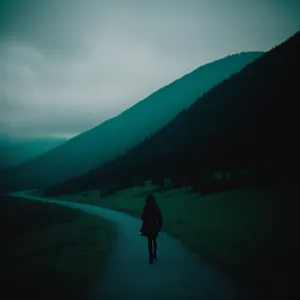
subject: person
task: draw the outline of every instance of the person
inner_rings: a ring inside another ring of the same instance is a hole
[[[147,237],[148,241],[149,263],[151,264],[153,263],[153,259],[157,260],[157,240],[158,234],[162,228],[162,215],[159,207],[153,195],[149,194],[146,198],[146,202],[141,215],[141,219],[143,222],[141,228],[141,235]]]

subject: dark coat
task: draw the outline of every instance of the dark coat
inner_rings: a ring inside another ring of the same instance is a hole
[[[154,208],[153,208],[146,205],[145,206],[142,213],[141,218],[143,222],[141,229],[141,235],[143,236],[156,238],[162,227],[162,216],[160,211]]]

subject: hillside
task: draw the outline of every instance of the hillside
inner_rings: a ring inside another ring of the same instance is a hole
[[[17,136],[11,136],[7,134],[3,133],[0,133],[0,148],[11,146],[17,146],[28,140],[28,138]]]
[[[183,109],[188,107],[195,102],[198,97],[233,74],[239,71],[262,54],[261,52],[251,52],[232,55],[201,67],[186,75],[167,86],[155,92],[118,116],[107,121],[94,128],[75,137],[59,147],[8,171],[0,173],[0,177],[5,179],[2,183],[2,189],[9,190],[39,188],[55,184],[86,173],[93,168],[100,166],[131,148],[135,146],[145,138],[166,124]]]
[[[299,124],[298,91],[299,81],[297,76],[300,66],[300,32],[280,45],[274,48],[246,67],[242,71],[221,83],[201,97],[189,108],[180,113],[167,125],[145,140],[131,151],[84,176],[69,181],[59,186],[46,190],[46,194],[50,195],[99,188],[104,188],[112,190],[120,189],[141,183],[145,180],[152,179],[154,183],[162,184],[163,180],[170,176],[174,184],[179,186],[187,184],[192,185],[203,192],[217,191],[223,188],[236,187],[243,185],[254,185],[297,180],[299,164],[299,144],[297,140]],[[248,173],[243,181],[243,173]]]
[[[63,144],[68,139],[60,138],[40,138],[34,139],[30,138],[24,139],[10,139],[6,142],[3,141],[0,147],[0,170],[3,169],[8,168],[12,166],[20,164],[49,151]]]

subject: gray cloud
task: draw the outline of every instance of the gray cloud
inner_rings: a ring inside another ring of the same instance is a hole
[[[14,135],[74,135],[90,128],[119,113],[156,90],[199,66],[229,54],[245,51],[268,50],[286,39],[300,29],[300,1],[277,0],[253,1],[220,0],[206,1],[197,0],[181,1],[174,0],[154,1],[135,1],[55,0],[51,1],[31,0],[27,1],[5,0],[0,3],[0,126],[0,131]]]

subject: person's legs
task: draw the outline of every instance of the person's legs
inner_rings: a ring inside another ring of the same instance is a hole
[[[148,249],[149,253],[152,253],[153,251],[152,243],[153,239],[149,236],[147,237],[148,239]]]
[[[148,237],[148,245],[149,259],[149,263],[152,264],[153,260],[153,252],[152,241],[153,241],[152,237],[148,236],[147,239]]]
[[[155,239],[157,238],[153,239],[153,251],[154,249],[153,254],[153,258],[156,259],[157,259],[157,239]]]

